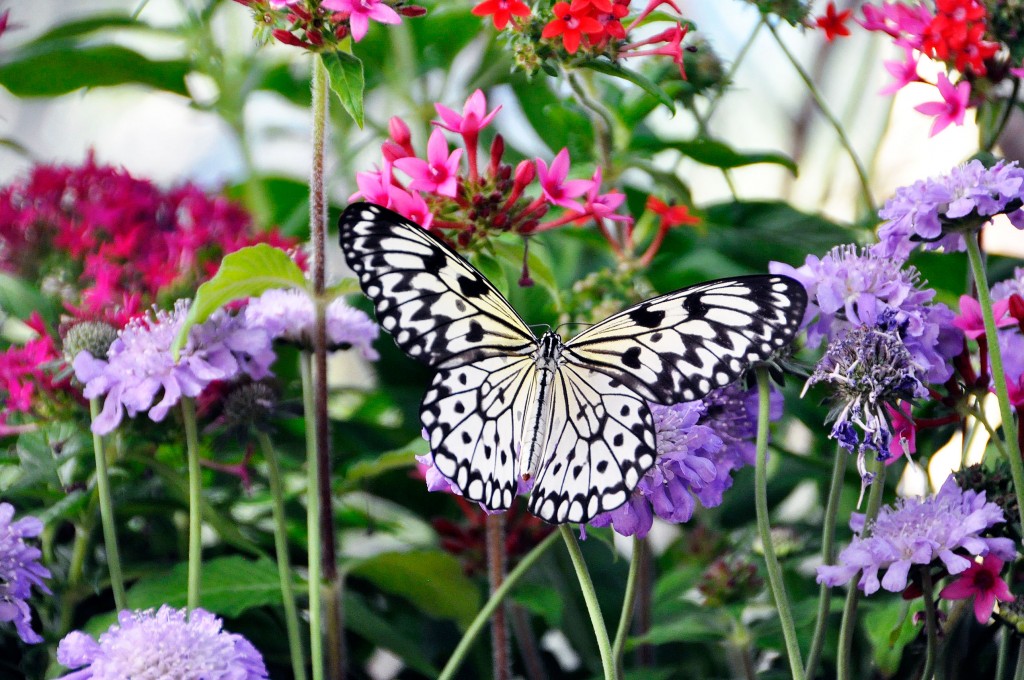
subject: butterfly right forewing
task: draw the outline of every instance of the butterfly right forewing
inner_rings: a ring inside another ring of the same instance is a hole
[[[492,284],[460,256],[424,229],[389,210],[369,203],[358,203],[347,207],[340,221],[340,243],[349,266],[354,270],[365,293],[374,302],[379,322],[394,338],[399,347],[409,355],[431,366],[454,366],[486,357],[527,351],[536,346],[536,338],[519,316]]]

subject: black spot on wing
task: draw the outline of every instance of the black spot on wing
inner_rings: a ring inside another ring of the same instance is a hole
[[[489,288],[484,279],[460,275],[457,280],[460,288],[460,292],[467,298],[481,297],[489,292]]]
[[[641,368],[641,363],[639,359],[641,352],[641,348],[638,346],[631,347],[622,354],[621,360],[624,365],[630,368],[637,369]]]
[[[653,310],[648,306],[640,306],[629,313],[629,318],[636,324],[645,328],[654,328],[660,325],[666,317],[666,312],[661,310]]]

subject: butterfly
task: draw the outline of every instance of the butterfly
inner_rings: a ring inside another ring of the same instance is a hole
[[[584,522],[624,504],[657,455],[655,428],[649,403],[669,404],[694,400],[739,378],[752,363],[766,360],[790,342],[799,330],[807,301],[805,288],[791,277],[758,275],[710,281],[646,300],[609,317],[565,342],[553,331],[537,337],[497,289],[466,260],[426,230],[394,212],[371,203],[355,203],[345,210],[339,221],[341,247],[365,294],[374,302],[378,321],[405,353],[437,370],[421,404],[420,420],[437,468],[464,496],[495,512],[510,508],[521,481],[534,480],[527,509],[550,523]]]

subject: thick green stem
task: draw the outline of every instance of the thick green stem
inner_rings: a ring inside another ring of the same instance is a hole
[[[921,570],[925,617],[925,624],[927,643],[925,665],[921,676],[921,680],[932,680],[934,673],[938,648],[938,630],[936,616],[936,606],[934,592],[934,581],[927,564]]]
[[[1008,627],[1002,627],[1001,629],[999,645],[997,655],[997,665],[994,680],[1004,680],[1009,657],[1010,643],[1014,638]]]
[[[321,591],[322,580],[321,559],[321,530],[320,507],[318,499],[319,475],[315,441],[315,412],[313,403],[312,364],[310,355],[303,351],[300,355],[300,370],[302,385],[307,453],[307,499],[308,585],[309,607],[310,653],[313,680],[323,680],[324,672]]]
[[[1012,406],[1010,401],[1000,348],[997,339],[997,331],[983,258],[978,241],[972,234],[966,234],[965,238],[971,268],[976,287],[983,318],[992,370],[992,376],[1000,411],[1004,436],[1004,444],[1011,471],[1019,512],[1024,512],[1024,464],[1022,460]]]
[[[1017,663],[1014,675],[1014,680],[1024,680],[1024,639],[1018,645]]]
[[[647,542],[642,539],[634,537],[633,548],[620,617],[612,648],[612,652],[615,664],[616,677],[620,679],[624,676],[623,657],[626,642],[628,638],[636,602],[638,578],[644,558]]]
[[[566,545],[578,579],[594,631],[601,659],[605,680],[615,680],[615,666],[612,654],[612,650],[605,622],[601,612],[595,589],[578,543],[572,529],[567,524],[563,524],[558,527]]]
[[[834,565],[836,557],[835,538],[836,522],[847,464],[848,453],[838,446],[835,454],[828,498],[823,522],[822,537],[822,556],[824,565]],[[816,623],[808,656],[805,673],[807,678],[813,679],[819,662],[827,627],[827,622],[830,611],[831,588],[823,583],[819,592],[819,604]]]
[[[439,676],[438,680],[451,680],[464,660],[471,646],[488,622],[494,612],[512,588],[533,565],[554,543],[559,535],[554,531],[539,544],[533,548],[507,576],[501,585],[493,593],[468,628]]]
[[[202,481],[195,404],[193,398],[183,397],[181,401],[182,414],[185,431],[188,466],[189,529],[188,538],[188,560],[187,606],[190,611],[199,606],[202,557],[201,529],[202,525],[202,504],[201,485]]]
[[[118,546],[107,459],[102,436],[93,432],[93,438],[96,472],[96,481],[106,556],[115,605],[118,611],[126,609],[127,600]],[[92,421],[96,420],[100,411],[100,400],[93,397],[90,401],[90,412]]]
[[[770,383],[766,368],[760,367],[756,370],[758,382],[759,404],[757,425],[755,479],[755,505],[758,529],[763,546],[768,575],[769,590],[778,611],[793,680],[803,680],[804,672],[792,612],[786,591],[781,567],[774,549],[769,521],[767,498],[767,449],[770,402]]]
[[[776,42],[804,83],[819,110],[836,132],[838,139],[850,158],[861,185],[862,197],[871,213],[878,211],[871,191],[869,180],[865,169],[841,123],[829,108],[813,80],[786,45],[774,26],[765,16],[762,20],[772,34]]]
[[[850,680],[853,669],[853,661],[851,657],[853,636],[856,626],[856,616],[859,603],[860,591],[857,587],[855,582],[851,581],[844,606],[840,630],[840,636],[837,660],[838,680]],[[865,538],[871,534],[873,521],[878,515],[884,490],[886,466],[876,461],[870,461],[868,465],[869,471],[875,474],[869,490],[864,522],[864,528],[861,535]]]
[[[287,523],[284,505],[284,487],[277,454],[268,435],[261,432],[256,435],[267,465],[271,492],[274,524],[275,549],[293,673],[295,680],[306,680],[304,656],[302,646],[289,557],[287,530]]]

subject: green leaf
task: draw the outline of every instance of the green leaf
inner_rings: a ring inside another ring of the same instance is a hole
[[[642,151],[659,151],[670,148],[676,150],[699,163],[717,168],[728,169],[763,163],[780,165],[788,169],[795,177],[798,173],[798,168],[795,162],[786,155],[775,152],[740,152],[721,141],[708,138],[697,138],[690,140],[675,141],[663,140],[653,136],[647,135],[635,137],[632,145],[634,149]]]
[[[6,314],[14,316],[20,319],[28,319],[34,311],[38,311],[46,318],[55,318],[54,306],[50,298],[44,295],[25,281],[5,273],[0,273],[0,309]]]
[[[346,627],[367,640],[390,651],[399,657],[411,668],[429,677],[436,677],[439,673],[424,653],[418,641],[412,639],[371,609],[363,598],[351,592],[345,592],[344,597],[345,619]]]
[[[416,437],[412,442],[397,450],[384,453],[369,460],[359,461],[349,466],[341,483],[342,489],[351,489],[358,488],[361,483],[369,479],[394,470],[412,467],[415,463],[415,455],[425,455],[430,450],[427,441],[421,437]]]
[[[207,561],[202,565],[201,594],[201,607],[227,617],[237,617],[250,608],[281,604],[280,584],[276,564],[269,559],[248,560],[238,556],[231,556]],[[164,603],[178,608],[186,605],[187,591],[187,564],[180,563],[166,573],[140,580],[128,592],[128,607],[135,609],[157,608]]]
[[[451,555],[440,551],[425,551],[395,552],[383,553],[354,565],[350,570],[351,574],[370,581],[382,590],[405,599],[422,611],[434,617],[454,620],[463,629],[473,620],[480,606],[480,594],[475,584],[465,576],[458,560]]]
[[[22,434],[17,439],[16,448],[20,463],[21,475],[14,487],[19,488],[29,487],[41,483],[51,487],[58,488],[62,486],[59,478],[57,461],[52,447],[44,430],[38,430]]]
[[[63,23],[35,38],[33,45],[86,35],[104,29],[137,28],[152,30],[147,24],[142,23],[126,14],[110,14],[106,15],[94,15],[80,20]]]
[[[306,280],[302,271],[284,250],[264,244],[256,244],[225,256],[218,271],[214,277],[200,286],[185,321],[172,347],[175,358],[187,341],[189,331],[193,325],[201,323],[220,307],[233,301],[258,295],[270,289],[287,288],[306,289]]]
[[[362,61],[357,57],[348,53],[337,51],[323,53],[321,57],[329,75],[330,86],[337,96],[341,104],[361,129],[364,123],[363,94],[365,82]]]
[[[872,644],[874,660],[880,672],[886,677],[892,677],[900,667],[904,648],[917,637],[920,627],[914,624],[914,613],[924,608],[919,599],[912,604],[902,599],[874,602],[869,611],[865,614],[862,628]]]
[[[115,45],[82,46],[72,40],[41,44],[11,55],[0,67],[0,84],[17,97],[50,97],[71,92],[80,88],[111,86],[129,83],[138,83],[186,96],[185,76],[190,69],[185,61],[153,61],[129,49]]]
[[[601,73],[626,80],[636,85],[656,98],[670,110],[674,110],[674,102],[670,96],[656,84],[640,73],[624,67],[616,63],[600,59],[584,62],[582,66]]]

